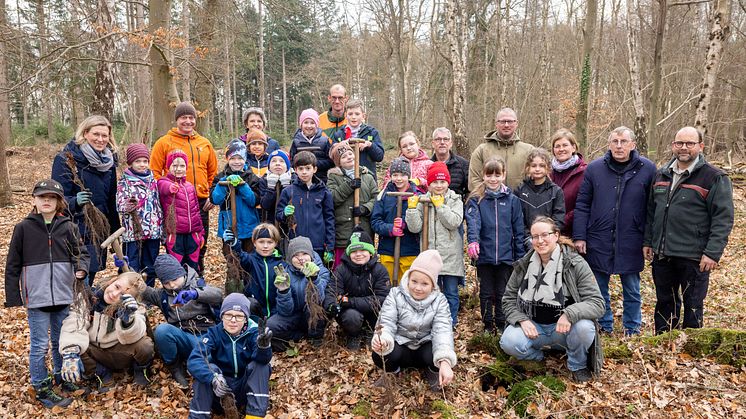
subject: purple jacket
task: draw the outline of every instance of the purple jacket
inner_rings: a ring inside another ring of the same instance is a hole
[[[183,234],[198,233],[201,237],[204,231],[200,215],[198,198],[196,192],[195,187],[184,178],[177,179],[171,174],[158,179],[158,190],[161,204],[164,214],[164,230],[167,235],[174,234]],[[168,220],[172,205],[174,211],[176,226],[176,231],[172,232],[168,231]],[[179,190],[174,194],[170,189],[173,184],[179,185]]]

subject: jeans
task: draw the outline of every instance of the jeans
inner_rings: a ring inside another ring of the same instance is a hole
[[[124,253],[128,258],[129,267],[131,271],[138,272],[144,272],[147,274],[146,283],[148,286],[153,287],[155,283],[156,275],[153,267],[155,260],[159,253],[161,243],[160,239],[149,239],[124,243]]]
[[[438,275],[438,286],[447,299],[452,319],[452,324],[455,328],[457,324],[457,316],[459,308],[459,296],[458,287],[459,283],[462,279],[461,277],[452,275]]]
[[[627,274],[620,274],[623,294],[623,315],[622,319],[625,335],[639,334],[642,321],[641,308],[640,281],[641,281],[639,273],[631,273]],[[601,327],[604,331],[611,333],[613,330],[613,314],[611,310],[609,288],[610,274],[593,271],[601,293],[605,300],[606,310],[604,315],[598,320]]]
[[[155,345],[166,364],[170,365],[178,361],[185,361],[189,356],[194,348],[197,346],[199,337],[189,332],[167,323],[161,323],[155,328],[154,335]]]
[[[655,332],[659,334],[680,327],[682,301],[684,306],[683,323],[683,328],[701,328],[703,324],[703,307],[709,284],[710,271],[700,272],[699,267],[699,262],[682,258],[667,257],[660,259],[656,258],[652,264],[652,272],[656,290],[655,321]]]
[[[30,334],[30,341],[29,364],[31,383],[34,386],[38,386],[49,376],[46,363],[46,357],[49,350],[50,337],[51,339],[52,358],[54,371],[55,375],[60,372],[62,365],[62,358],[59,352],[59,343],[60,333],[63,321],[67,317],[70,307],[66,307],[58,312],[45,312],[37,308],[31,308],[27,310],[28,323]]]
[[[542,348],[547,346],[559,349],[565,349],[567,354],[567,366],[570,371],[576,371],[587,368],[588,351],[595,338],[595,325],[591,320],[583,319],[572,325],[569,333],[561,334],[556,332],[556,324],[539,324],[532,321],[538,332],[539,336],[533,340],[526,337],[520,326],[508,326],[503,333],[500,340],[500,346],[506,353],[515,357],[520,360],[534,360],[539,361],[544,358]]]

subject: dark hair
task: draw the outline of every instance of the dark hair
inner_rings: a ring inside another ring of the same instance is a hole
[[[543,223],[551,226],[551,232],[559,234],[558,240],[558,244],[565,245],[569,246],[570,248],[575,249],[573,241],[569,238],[561,235],[560,230],[553,219],[547,216],[541,215],[537,216],[531,221],[530,226],[539,223]]]
[[[506,168],[505,161],[501,157],[497,156],[492,158],[485,163],[483,167],[483,180],[471,194],[469,198],[476,197],[479,202],[484,198],[486,190],[486,185],[484,181],[484,176],[492,174],[506,175]]]
[[[293,168],[298,168],[296,167],[303,166],[312,165],[313,167],[317,167],[317,161],[316,156],[312,153],[308,151],[300,151],[294,156],[293,161]]]

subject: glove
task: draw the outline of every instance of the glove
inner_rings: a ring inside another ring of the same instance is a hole
[[[228,385],[223,375],[221,374],[215,374],[212,383],[213,391],[217,397],[221,398],[229,394],[232,394],[232,390]]]
[[[80,349],[77,345],[64,350],[63,355],[63,363],[60,371],[62,379],[67,382],[74,383],[78,382],[81,380],[84,367],[79,355]]]
[[[410,209],[416,209],[419,202],[419,196],[417,195],[413,195],[408,198],[407,203],[407,208]]]
[[[239,185],[239,184],[243,182],[242,178],[238,175],[235,174],[227,176],[226,180],[233,186],[235,187]]]
[[[288,172],[284,173],[281,175],[279,177],[280,182],[283,187],[290,185],[292,179],[292,175],[289,170]]]
[[[411,179],[410,179],[416,186],[420,186],[421,182],[422,183],[420,179],[418,178],[413,178]]]
[[[304,276],[308,277],[312,277],[317,276],[320,270],[320,269],[314,262],[310,261],[309,261],[304,264],[302,269],[301,270]]]
[[[179,185],[176,183],[171,183],[171,185],[169,187],[169,192],[172,194],[176,194],[179,190]]]
[[[352,188],[355,189],[360,189],[361,187],[361,179],[359,178],[355,178],[357,179],[352,179],[351,184]]]
[[[122,268],[126,265],[124,264],[128,264],[128,256],[124,256],[123,259],[120,259],[116,254],[113,256],[115,267],[120,268]]]
[[[445,199],[443,195],[431,195],[430,198],[431,202],[435,208],[438,208],[444,204]]]
[[[174,305],[183,305],[189,302],[198,298],[198,290],[181,290],[177,295],[173,302]]]
[[[280,175],[279,175],[269,172],[266,177],[268,189],[274,189],[277,183],[280,178]]]
[[[290,216],[294,215],[295,209],[294,205],[287,205],[284,209],[284,215],[286,216]]]
[[[340,314],[341,310],[341,308],[339,304],[330,304],[327,308],[327,312],[330,316],[335,318]]]
[[[342,309],[347,309],[351,307],[352,306],[347,295],[344,295],[339,298],[339,304]]]
[[[88,191],[81,191],[76,194],[76,201],[78,206],[82,206],[91,202],[92,192]]]
[[[288,275],[283,268],[279,265],[274,267],[274,271],[276,276],[274,283],[278,291],[282,292],[287,290],[290,286],[290,279]]]
[[[360,207],[353,207],[353,217],[362,217],[369,216],[370,212],[367,207],[362,206]]]
[[[332,263],[334,260],[335,259],[334,254],[332,251],[325,251],[323,257],[324,264],[325,263]]]
[[[129,324],[133,320],[132,317],[139,307],[139,306],[135,298],[128,294],[123,294],[120,301],[121,305],[117,312],[117,317],[125,324]]]
[[[405,234],[404,233],[405,224],[401,217],[398,217],[394,219],[394,225],[392,229],[392,235],[396,237],[401,237]]]
[[[478,259],[479,255],[480,249],[479,243],[475,242],[469,244],[467,248],[467,252],[468,256],[472,259]]]
[[[270,347],[273,334],[271,330],[266,326],[266,321],[263,317],[259,322],[259,328],[260,332],[257,337],[257,346],[260,348],[266,348]]]
[[[235,245],[237,240],[232,230],[228,229],[227,229],[223,232],[222,239],[223,239],[225,243],[229,244],[231,247]]]

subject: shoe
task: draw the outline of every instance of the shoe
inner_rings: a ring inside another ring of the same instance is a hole
[[[91,389],[87,386],[81,386],[75,383],[64,381],[59,374],[55,374],[54,381],[56,385],[59,385],[61,389],[65,396],[70,396],[79,391],[83,389],[81,396],[85,396],[90,393]]]
[[[104,393],[108,392],[110,388],[114,385],[113,377],[111,371],[105,366],[97,362],[96,365],[96,370],[94,375],[89,378],[92,382],[92,387],[100,393]]]
[[[310,341],[313,347],[315,348],[319,348],[322,346],[323,342],[323,337],[319,337],[321,338],[311,338]]]
[[[579,383],[584,383],[588,382],[592,380],[592,376],[590,372],[587,368],[583,368],[583,369],[575,371],[572,372],[573,377],[574,381],[578,382]]]
[[[347,336],[346,341],[346,347],[348,350],[355,351],[359,350],[361,346],[361,340],[360,336]]]
[[[134,378],[133,379],[134,384],[144,387],[149,385],[150,383],[147,377],[147,370],[151,363],[149,363],[145,365],[141,365],[135,364],[133,367]]]
[[[52,388],[52,378],[48,377],[39,385],[35,386],[36,399],[47,408],[52,408],[57,406],[62,407],[66,407],[72,403],[72,399],[63,397],[54,392]]]
[[[178,360],[171,364],[167,364],[168,369],[171,373],[172,377],[177,384],[179,388],[184,389],[189,389],[189,384],[183,362]]]
[[[423,375],[428,384],[430,388],[433,392],[440,392],[442,387],[440,386],[439,377],[439,371],[432,371],[428,366],[425,370]]]

